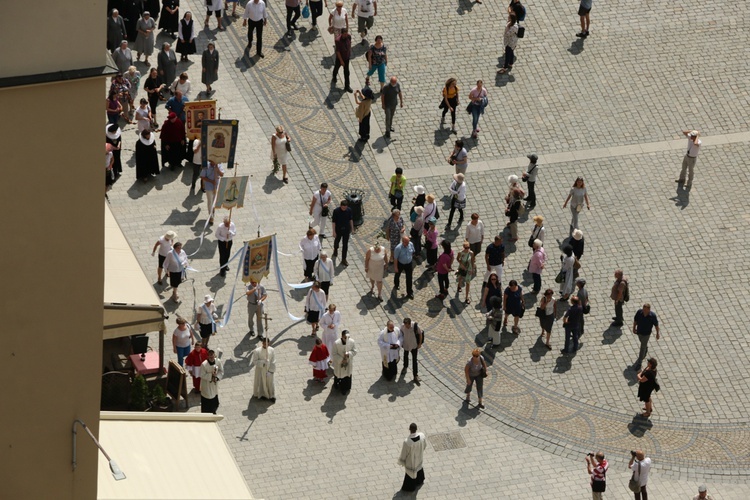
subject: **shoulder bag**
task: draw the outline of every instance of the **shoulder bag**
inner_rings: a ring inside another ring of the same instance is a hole
[[[633,471],[633,473],[630,480],[629,479],[628,487],[632,492],[637,493],[641,491],[641,489],[639,481],[635,479],[635,471]],[[638,471],[639,477],[640,479],[640,473],[641,465],[639,460],[638,467]]]
[[[322,196],[318,192],[321,204],[321,216],[327,218],[329,215],[329,207],[324,205],[323,203]]]

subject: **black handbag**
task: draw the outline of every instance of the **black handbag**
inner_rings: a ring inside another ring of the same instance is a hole
[[[546,316],[545,311],[545,309],[541,307],[537,307],[536,309],[535,316],[539,318],[543,318]]]
[[[517,32],[517,38],[524,38],[525,34],[525,27],[519,25]]]
[[[525,313],[525,308],[526,307],[522,308],[518,316],[519,318],[523,318],[523,317]]]
[[[592,492],[605,492],[606,490],[606,481],[603,481],[595,480],[593,481],[592,482]]]

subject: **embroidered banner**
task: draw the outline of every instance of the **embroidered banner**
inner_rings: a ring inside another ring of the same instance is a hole
[[[202,164],[205,165],[210,161],[216,164],[225,164],[229,167],[234,167],[234,161],[236,145],[238,133],[238,120],[208,120],[204,119],[202,122],[201,134],[202,152]]]
[[[228,209],[244,207],[244,200],[248,182],[248,176],[231,177],[224,176],[220,180],[216,198],[214,208],[223,208]]]
[[[252,279],[259,283],[265,277],[270,273],[271,254],[275,245],[273,245],[274,235],[270,235],[255,239],[247,242],[247,250],[245,253],[242,264],[242,278],[243,282],[247,283]]]
[[[190,140],[201,137],[202,129],[202,124],[204,120],[215,120],[217,108],[215,100],[207,100],[203,101],[190,101],[185,104],[184,108],[186,115],[186,120],[185,124],[187,136]]]

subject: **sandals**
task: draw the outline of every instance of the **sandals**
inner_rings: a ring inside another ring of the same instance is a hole
[[[464,304],[469,304],[471,303],[471,299],[470,298],[466,298],[464,302]]]
[[[284,177],[282,180],[284,184],[288,184],[289,182],[289,181],[288,177]]]

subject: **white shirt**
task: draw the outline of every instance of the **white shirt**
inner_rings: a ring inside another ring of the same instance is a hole
[[[699,149],[702,142],[700,139],[694,142],[692,138],[689,138],[688,142],[688,146],[687,155],[691,157],[697,157],[699,153]]]
[[[215,233],[216,238],[220,241],[231,241],[236,234],[236,228],[234,223],[230,221],[229,228],[223,223],[218,226]]]
[[[319,214],[321,213],[323,204],[326,204],[330,202],[332,195],[330,191],[326,189],[325,193],[321,194],[319,190],[315,190],[313,194],[313,198],[315,201],[313,208],[313,213]]]
[[[193,150],[198,147],[197,152],[193,153],[192,159],[192,163],[198,165],[202,165],[202,152],[201,143],[200,139],[195,139],[192,144]]]
[[[644,486],[647,484],[648,478],[649,473],[651,465],[651,460],[648,456],[642,461],[640,463],[640,475],[639,472],[639,462],[637,459],[629,466],[634,472],[634,478],[639,481],[640,486]]]
[[[340,15],[335,8],[331,11],[332,19],[332,27],[336,29],[342,29],[346,28],[347,20],[348,16],[346,8],[342,8]]]
[[[528,167],[527,168],[526,172],[528,176],[528,182],[536,182],[537,177],[539,169],[539,168],[538,164],[536,164],[530,163]]]
[[[177,78],[170,87],[170,90],[174,93],[179,90],[185,97],[189,98],[189,94],[191,90],[191,82],[187,79],[184,84],[180,82],[179,78]]]
[[[210,305],[202,304],[197,308],[197,318],[200,323],[205,325],[213,323],[212,319],[217,319],[215,302],[214,304],[213,301]],[[204,310],[204,305],[211,315],[209,318],[207,316]]]
[[[308,311],[318,311],[322,313],[327,310],[327,306],[325,293],[321,288],[316,292],[312,287],[307,296],[305,306]]]
[[[374,16],[374,6],[377,2],[373,0],[355,0],[356,8],[356,12],[359,17],[368,18]]]
[[[173,335],[176,339],[175,344],[176,347],[190,347],[191,343],[191,333],[189,327],[186,327],[183,331],[179,327],[174,330]]]
[[[460,186],[457,186],[458,182],[455,181],[450,185],[449,190],[452,195],[457,195],[457,200],[463,202],[466,198],[466,181],[462,182]]]
[[[324,263],[322,259],[320,259],[316,262],[313,270],[317,280],[321,282],[328,282],[332,283],[334,276],[334,268],[333,261],[328,257]]]
[[[313,260],[317,258],[321,249],[321,246],[318,235],[314,235],[312,239],[310,239],[306,236],[300,240],[299,248],[302,250],[304,260]]]
[[[181,271],[180,264],[182,264],[183,271],[188,265],[188,260],[187,255],[184,250],[180,250],[175,259],[175,250],[170,249],[164,263],[163,268],[168,272],[173,273],[177,273]]]
[[[478,220],[476,225],[469,223],[466,227],[466,233],[465,237],[467,241],[471,244],[478,243],[482,241],[484,236],[484,226],[482,221]]]
[[[259,0],[257,4],[252,0],[246,4],[245,9],[243,15],[243,19],[249,19],[256,22],[267,19],[267,12],[265,3],[263,0]]]
[[[535,239],[539,239],[540,241],[544,242],[544,238],[546,233],[546,229],[542,226],[537,226],[535,225],[532,230],[531,236]]]
[[[163,235],[159,240],[159,255],[165,257],[171,252],[172,248],[172,241],[165,239]]]
[[[389,362],[400,359],[400,349],[391,349],[389,345],[394,344],[401,346],[400,331],[398,327],[394,327],[393,331],[389,333],[387,326],[381,333],[378,340],[382,356],[387,358],[388,363]]]

